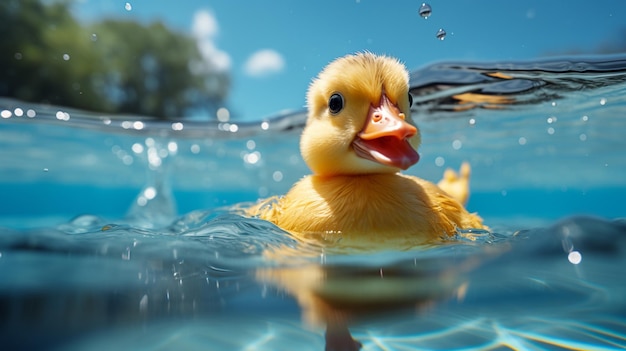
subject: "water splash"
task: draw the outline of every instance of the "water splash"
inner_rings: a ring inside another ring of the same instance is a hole
[[[147,180],[143,188],[137,196],[128,212],[128,218],[141,227],[152,228],[162,227],[169,224],[175,218],[177,213],[175,201],[170,185],[170,170],[171,160],[177,153],[177,144],[173,141],[165,142],[151,137],[145,139],[145,147],[138,143],[133,144],[132,150],[141,159],[147,163]]]

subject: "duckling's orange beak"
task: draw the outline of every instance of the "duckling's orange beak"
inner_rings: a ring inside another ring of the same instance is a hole
[[[419,155],[409,142],[409,139],[417,133],[417,129],[412,125],[405,121],[405,115],[391,102],[387,96],[383,93],[378,106],[371,105],[369,110],[366,122],[363,128],[358,134],[352,144],[355,151],[358,156],[381,164],[398,168],[405,170],[419,161]]]

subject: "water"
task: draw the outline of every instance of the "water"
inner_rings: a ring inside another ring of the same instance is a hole
[[[422,4],[418,10],[419,15],[423,18],[426,19],[431,16],[432,12],[432,9],[430,5],[426,3],[422,3]]]
[[[473,165],[472,193],[468,208],[481,214],[493,231],[461,233],[454,240],[406,251],[342,255],[311,244],[298,244],[289,234],[262,220],[244,217],[241,208],[259,198],[283,193],[307,171],[298,151],[298,136],[306,117],[301,110],[247,124],[226,120],[206,124],[192,121],[161,122],[130,116],[106,116],[6,99],[0,100],[0,216],[0,337],[4,349],[94,349],[319,350],[350,335],[363,344],[363,350],[572,349],[618,350],[626,345],[626,286],[622,269],[626,263],[626,225],[623,202],[626,188],[623,130],[626,126],[626,57],[604,56],[527,62],[438,63],[411,73],[414,115],[423,134],[422,161],[407,172],[436,182],[446,167],[457,167],[465,159]]]

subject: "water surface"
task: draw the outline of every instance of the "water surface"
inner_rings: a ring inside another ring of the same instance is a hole
[[[626,59],[617,55],[527,62],[440,63],[412,72],[413,112],[423,136],[422,161],[407,172],[436,182],[446,167],[457,167],[465,159],[473,165],[472,193],[468,209],[482,214],[492,233],[462,233],[453,240],[411,250],[343,255],[312,245],[298,245],[289,234],[264,221],[246,217],[232,205],[282,193],[308,171],[298,153],[298,137],[306,115],[300,110],[245,123],[176,121],[160,122],[137,116],[107,116],[5,99],[0,100],[0,194],[0,319],[2,344],[11,349],[150,349],[323,350],[325,325],[330,312],[340,311],[351,334],[363,344],[363,350],[558,349],[620,349],[626,344],[625,287],[622,268],[626,262],[626,226],[623,203],[626,187],[623,131],[626,126]],[[285,250],[302,254],[281,260],[268,259],[268,251]],[[331,308],[322,309],[310,300],[311,293]],[[309,284],[321,275],[326,278],[319,283]]]

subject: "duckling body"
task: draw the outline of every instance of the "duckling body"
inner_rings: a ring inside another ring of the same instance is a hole
[[[320,176],[307,176],[293,186],[291,190],[261,217],[271,221],[280,227],[305,238],[319,238],[331,243],[340,241],[342,246],[362,246],[364,239],[367,244],[378,247],[390,245],[414,245],[452,235],[459,228],[483,228],[479,216],[468,213],[459,202],[433,184],[420,178],[398,174],[369,174],[365,175]]]
[[[272,203],[264,202],[251,209],[250,213],[272,222],[302,239],[312,239],[333,245],[338,244],[344,247],[375,247],[420,244],[454,234],[458,229],[483,228],[482,221],[477,215],[469,213],[455,197],[468,193],[468,182],[461,183],[466,187],[451,196],[436,185],[420,178],[399,174],[420,160],[417,149],[421,141],[420,133],[410,117],[411,96],[408,92],[408,73],[402,64],[394,59],[369,53],[360,53],[339,58],[327,66],[310,86],[307,97],[309,115],[301,138],[300,147],[303,158],[313,173],[297,182],[285,196]]]

